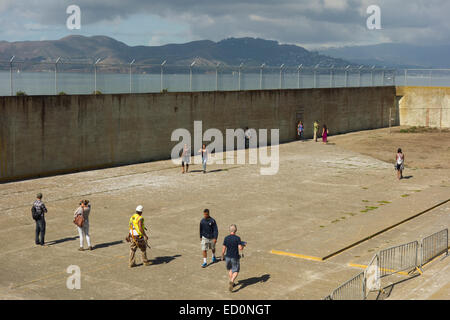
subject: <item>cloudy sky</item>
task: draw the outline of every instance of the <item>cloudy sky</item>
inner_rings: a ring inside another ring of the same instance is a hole
[[[292,43],[311,48],[334,46],[371,44],[387,42],[422,44],[450,44],[450,1],[444,0],[192,0],[0,0],[0,40],[12,41],[31,40],[51,40],[74,34],[111,36],[130,45],[157,45],[169,43],[180,43],[201,39],[220,40],[225,38],[249,36],[277,40],[282,43]],[[66,29],[67,7],[74,4],[81,8],[81,30],[70,30]],[[378,5],[381,10],[381,30],[369,30],[366,25],[366,21],[369,16],[366,11],[370,5]]]

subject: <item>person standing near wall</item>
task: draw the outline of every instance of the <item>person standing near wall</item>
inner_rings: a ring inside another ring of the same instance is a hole
[[[208,152],[207,148],[205,144],[203,144],[201,149],[197,152],[201,153],[202,161],[203,173],[206,173],[206,167],[208,159]]]
[[[181,154],[182,158],[182,173],[184,174],[185,172],[188,173],[190,161],[191,155],[190,147],[186,144],[185,144]]]
[[[297,127],[297,131],[298,139],[301,140],[302,140],[303,130],[304,132],[304,127],[302,121],[299,121]]]
[[[202,268],[205,268],[207,265],[207,250],[212,250],[212,263],[218,262],[215,256],[215,249],[217,241],[218,235],[218,229],[216,221],[210,216],[209,209],[204,209],[203,213],[203,217],[200,223],[200,236],[202,251],[203,259]]]
[[[313,130],[314,130],[313,134],[314,132],[314,141],[317,142],[317,138],[319,129],[319,123],[316,119],[316,121],[314,121]]]
[[[81,216],[83,221],[81,225],[77,225],[80,241],[80,246],[79,251],[84,251],[84,240],[85,238],[88,246],[88,250],[93,250],[89,233],[89,217],[91,209],[91,204],[90,206],[89,200],[81,200],[80,205],[76,210],[74,214],[74,220],[78,217],[76,216]]]
[[[404,163],[405,157],[403,153],[401,148],[398,148],[398,150],[396,156],[396,163],[395,167],[397,172],[397,177],[399,180],[403,178]]]
[[[148,237],[145,230],[144,219],[142,216],[143,210],[143,206],[139,204],[136,208],[136,213],[130,218],[129,223],[129,233],[125,241],[130,242],[129,268],[136,267],[135,260],[135,253],[138,248],[141,250],[143,265],[147,266],[151,265],[147,258],[146,250],[148,245]]]
[[[43,196],[42,193],[38,193],[34,202],[31,209],[32,213],[32,216],[35,221],[36,225],[35,234],[35,244],[38,245],[45,246],[45,237],[46,227],[45,214],[47,213],[47,209],[45,205],[42,201]]]
[[[245,138],[245,149],[249,149],[249,144],[251,137],[251,133],[249,129],[249,127],[246,127],[244,134]]]
[[[241,251],[245,248],[245,243],[241,241],[241,238],[236,235],[237,230],[237,226],[234,224],[232,224],[229,229],[230,233],[224,240],[223,244],[222,255],[222,261],[225,257],[226,267],[228,272],[229,280],[229,291],[232,292],[235,284],[234,283],[240,271],[240,257],[239,250]]]
[[[328,134],[329,132],[327,127],[324,123],[322,133],[322,140],[324,144],[325,142],[325,145],[328,141],[327,136],[328,138]]]

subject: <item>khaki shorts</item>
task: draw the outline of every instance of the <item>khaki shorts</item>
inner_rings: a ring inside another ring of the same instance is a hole
[[[215,250],[215,244],[214,239],[208,239],[204,237],[203,236],[201,241],[202,251],[211,250]]]

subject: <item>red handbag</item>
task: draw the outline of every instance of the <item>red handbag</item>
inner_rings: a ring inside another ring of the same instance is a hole
[[[83,212],[82,214],[78,214],[74,219],[74,224],[81,228],[82,227],[83,227],[85,219],[84,218],[84,210],[82,207]]]

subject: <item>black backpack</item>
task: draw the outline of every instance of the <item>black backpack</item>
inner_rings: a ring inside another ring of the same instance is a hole
[[[32,217],[35,220],[39,220],[41,218],[41,214],[37,211],[37,209],[35,205],[33,205],[31,209]]]

